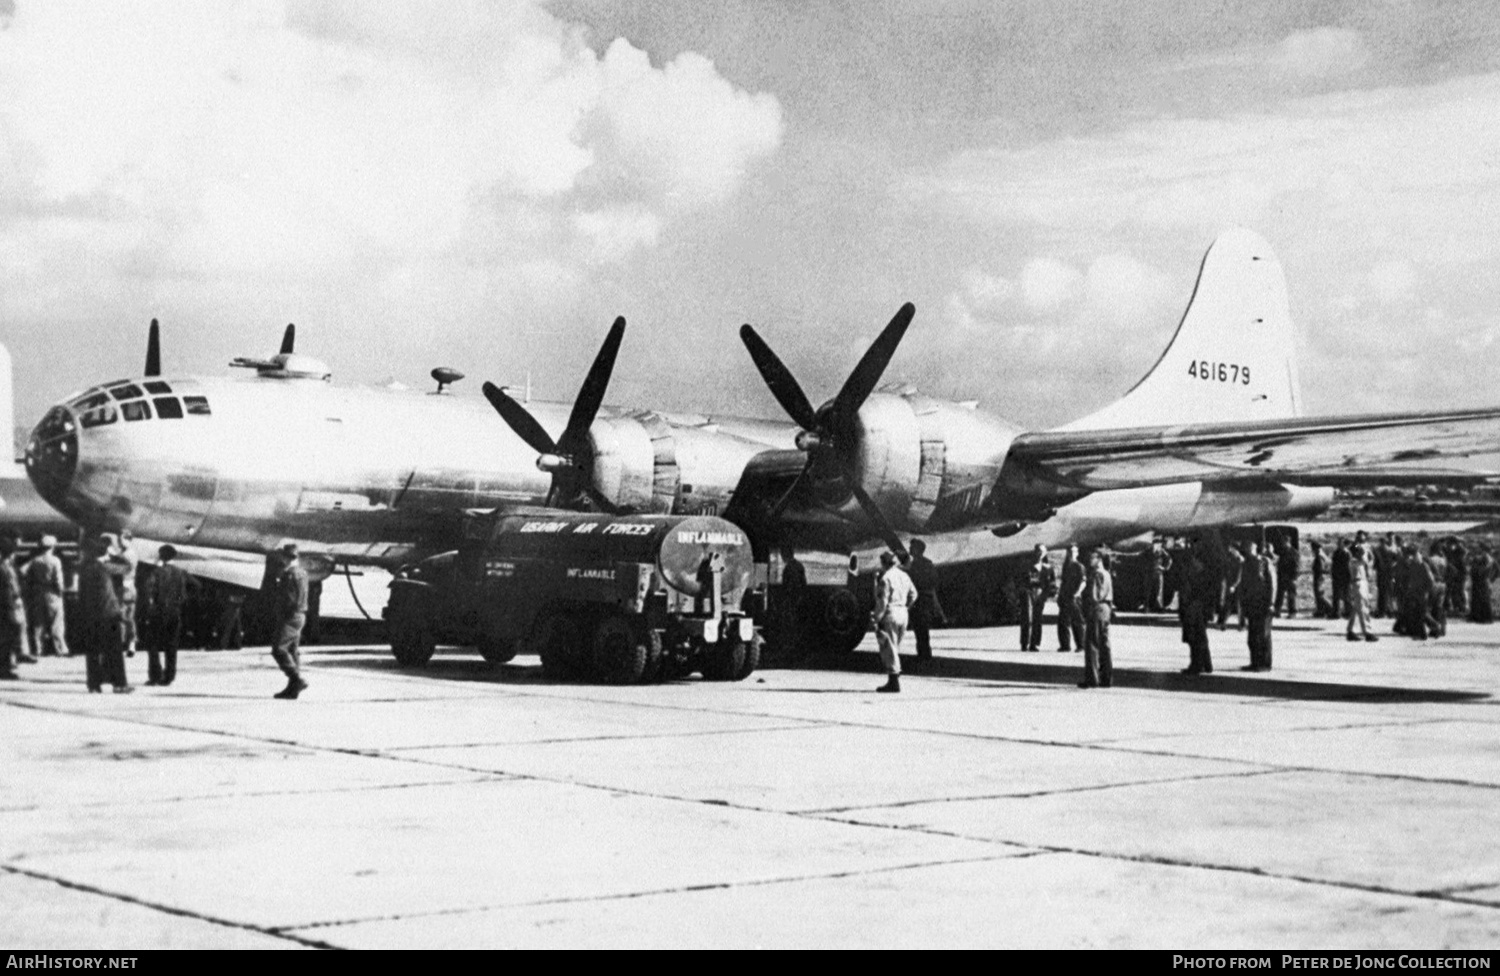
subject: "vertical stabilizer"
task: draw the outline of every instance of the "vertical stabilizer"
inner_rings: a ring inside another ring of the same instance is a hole
[[[1171,342],[1154,367],[1123,398],[1059,429],[1067,430],[1108,429],[1298,417],[1302,410],[1293,331],[1282,267],[1265,240],[1249,230],[1233,229],[1220,235],[1205,254],[1193,295]]]

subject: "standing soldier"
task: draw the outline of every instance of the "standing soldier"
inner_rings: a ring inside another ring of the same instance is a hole
[[[182,630],[182,609],[187,600],[189,587],[194,583],[187,573],[172,563],[178,553],[174,546],[164,545],[159,548],[159,564],[147,579],[144,592],[145,634],[149,649],[148,666],[148,685],[170,686],[175,679],[177,656]]]
[[[1426,564],[1432,579],[1431,588],[1428,599],[1428,622],[1432,638],[1446,637],[1448,574],[1449,568],[1444,553],[1444,544],[1440,541],[1436,541],[1431,544]]]
[[[1331,602],[1334,619],[1339,619],[1347,615],[1350,580],[1351,557],[1346,539],[1341,537],[1337,541],[1335,549],[1331,557]]]
[[[1272,666],[1272,607],[1276,584],[1276,574],[1274,565],[1269,557],[1261,554],[1256,543],[1247,543],[1240,588],[1241,609],[1247,624],[1247,641],[1251,662],[1241,670],[1257,672],[1270,671]]]
[[[1244,627],[1244,615],[1239,592],[1244,562],[1243,555],[1238,547],[1232,545],[1228,547],[1223,567],[1223,579],[1221,585],[1222,598],[1219,611],[1218,626],[1221,631],[1225,630],[1228,616],[1231,611],[1236,612],[1239,629]]]
[[[1163,600],[1165,577],[1172,564],[1172,557],[1163,547],[1160,540],[1153,539],[1151,548],[1147,555],[1147,612],[1160,613],[1164,608]]]
[[[1046,547],[1040,544],[1035,547],[1033,564],[1026,570],[1021,606],[1020,641],[1022,651],[1038,652],[1040,648],[1043,612],[1046,600],[1056,594],[1056,574],[1048,559]]]
[[[1394,578],[1394,569],[1401,556],[1400,550],[1395,544],[1392,534],[1387,533],[1383,540],[1378,540],[1373,549],[1376,590],[1376,600],[1372,615],[1376,618],[1383,618],[1392,612],[1392,593]]]
[[[128,693],[133,690],[127,683],[122,641],[122,613],[113,576],[104,561],[110,558],[111,541],[101,535],[87,539],[85,556],[78,579],[80,630],[86,658],[86,682],[90,692],[101,692],[103,683],[109,682],[117,693]]]
[[[917,600],[910,613],[911,627],[915,635],[917,655],[918,660],[931,660],[930,628],[945,622],[942,608],[938,598],[938,580],[937,569],[931,560],[925,556],[926,545],[922,539],[912,539],[909,546],[911,556],[909,570],[909,576],[916,590]]]
[[[1086,619],[1085,676],[1079,688],[1112,687],[1112,662],[1109,632],[1113,603],[1112,576],[1105,566],[1103,554],[1096,549],[1089,556],[1089,571],[1083,597],[1083,608]]]
[[[1494,618],[1490,587],[1497,574],[1497,563],[1484,543],[1480,543],[1472,553],[1468,568],[1471,588],[1468,619],[1472,622],[1486,624],[1493,623]]]
[[[1085,647],[1085,626],[1081,600],[1087,571],[1078,558],[1078,546],[1069,545],[1062,565],[1058,595],[1058,622],[1059,652],[1082,652]]]
[[[1324,583],[1329,571],[1329,561],[1320,542],[1314,541],[1311,544],[1312,554],[1311,572],[1315,617],[1325,619],[1333,617],[1333,611],[1324,590]]]
[[[1449,541],[1445,554],[1447,564],[1446,587],[1447,611],[1452,614],[1463,615],[1467,613],[1467,604],[1464,584],[1467,571],[1467,549],[1459,538],[1454,537]]]
[[[1276,557],[1276,574],[1277,584],[1274,608],[1275,615],[1280,615],[1285,603],[1285,616],[1290,619],[1296,615],[1296,587],[1301,568],[1300,548],[1294,540],[1288,538],[1283,540]]]
[[[288,542],[280,548],[284,564],[276,580],[275,603],[275,634],[272,656],[288,678],[287,687],[273,697],[280,699],[295,700],[308,686],[300,672],[299,643],[308,608],[308,576],[299,559],[297,544]]]
[[[1348,575],[1347,591],[1345,597],[1348,623],[1346,631],[1346,639],[1354,642],[1362,638],[1354,632],[1357,623],[1364,641],[1373,642],[1379,640],[1370,630],[1370,604],[1372,596],[1370,579],[1372,562],[1368,557],[1364,542],[1356,542],[1347,557]]]
[[[1175,558],[1174,563],[1178,573],[1178,606],[1183,638],[1190,651],[1190,663],[1183,673],[1193,675],[1213,672],[1208,635],[1208,622],[1213,611],[1219,583],[1219,575],[1205,557],[1204,547],[1200,539]]]
[[[1170,608],[1178,597],[1182,586],[1182,578],[1185,571],[1185,563],[1189,548],[1181,537],[1174,537],[1167,546],[1167,554],[1169,558],[1169,565],[1164,574],[1162,604],[1163,608]]]
[[[33,653],[37,655],[49,655],[66,656],[70,654],[65,635],[64,572],[62,562],[56,554],[57,538],[50,533],[41,538],[41,550],[22,568],[22,579],[29,615]]]
[[[875,690],[884,693],[900,693],[900,658],[901,644],[908,622],[909,609],[917,600],[916,590],[909,576],[897,565],[894,553],[887,551],[881,554],[882,573],[877,583],[876,602],[872,616],[877,632],[877,640],[881,662],[887,674],[887,683]]]
[[[36,661],[24,649],[27,632],[26,613],[19,575],[13,561],[17,543],[15,536],[7,532],[0,535],[0,680],[17,680],[19,676],[14,668],[18,661]]]
[[[111,554],[112,572],[118,579],[118,590],[122,616],[122,642],[127,656],[133,656],[137,648],[137,628],[136,617],[138,593],[137,580],[139,560],[133,549],[133,535],[128,529],[119,533],[117,548]]]

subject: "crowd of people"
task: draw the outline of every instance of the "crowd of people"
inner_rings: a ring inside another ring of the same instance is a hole
[[[1338,537],[1329,550],[1319,541],[1310,542],[1308,617],[1343,620],[1348,641],[1377,642],[1374,619],[1392,618],[1393,633],[1416,640],[1444,637],[1451,614],[1476,623],[1493,623],[1492,585],[1500,575],[1500,563],[1484,542],[1467,545],[1456,537],[1405,543],[1391,532],[1372,540],[1366,531],[1357,531],[1352,540]],[[1297,616],[1304,566],[1302,547],[1295,537],[1285,536],[1274,542],[1247,541],[1222,546],[1205,537],[1155,542],[1144,556],[1144,610],[1155,613],[1176,609],[1190,657],[1184,675],[1210,674],[1214,669],[1209,643],[1210,629],[1228,630],[1230,617],[1245,634],[1249,660],[1240,670],[1265,673],[1273,668],[1273,618]],[[1109,628],[1115,604],[1111,554],[1097,549],[1081,560],[1078,546],[1069,546],[1056,567],[1047,548],[1039,545],[1014,582],[1021,652],[1040,652],[1043,639],[1043,611],[1048,601],[1056,600],[1058,651],[1084,653],[1083,689],[1113,684]],[[877,691],[899,692],[901,642],[909,623],[917,635],[919,659],[932,656],[928,628],[943,621],[935,570],[920,539],[912,541],[911,554],[883,553],[873,618],[887,683]]]
[[[132,693],[125,661],[144,647],[148,657],[147,686],[168,687],[176,680],[178,658],[184,627],[184,611],[201,583],[176,565],[177,551],[172,545],[160,546],[155,563],[140,564],[130,533],[87,535],[80,546],[81,559],[76,574],[65,571],[54,535],[42,536],[37,552],[22,562],[14,534],[0,534],[0,635],[0,680],[20,680],[19,665],[34,664],[43,656],[84,657],[86,690],[99,694],[107,683],[115,693]],[[289,679],[286,687],[274,697],[295,700],[307,685],[300,672],[299,644],[308,609],[309,581],[294,544],[284,545],[272,583],[275,620],[273,658]],[[66,609],[70,601],[74,606],[71,630]]]

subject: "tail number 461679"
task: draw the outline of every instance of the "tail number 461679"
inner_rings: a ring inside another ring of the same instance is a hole
[[[1250,367],[1241,365],[1221,362],[1217,363],[1204,360],[1190,361],[1188,374],[1200,380],[1248,385],[1250,381]]]

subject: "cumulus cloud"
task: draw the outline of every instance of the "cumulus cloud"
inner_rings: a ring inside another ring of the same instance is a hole
[[[1368,63],[1370,55],[1362,34],[1356,30],[1325,27],[1292,33],[1275,48],[1271,63],[1278,70],[1294,76],[1313,78],[1325,78],[1347,74],[1360,70]]]
[[[532,3],[459,3],[442,8],[257,0],[167,4],[20,3],[0,43],[0,241],[40,262],[53,275],[119,276],[134,262],[148,261],[160,275],[192,278],[225,274],[388,275],[398,282],[412,269],[461,250],[494,261],[497,275],[524,282],[523,266],[617,261],[658,241],[674,215],[714,205],[734,194],[750,165],[778,149],[783,131],[780,107],[773,95],[743,92],[691,51],[659,67],[623,38],[598,57],[579,31]]]

